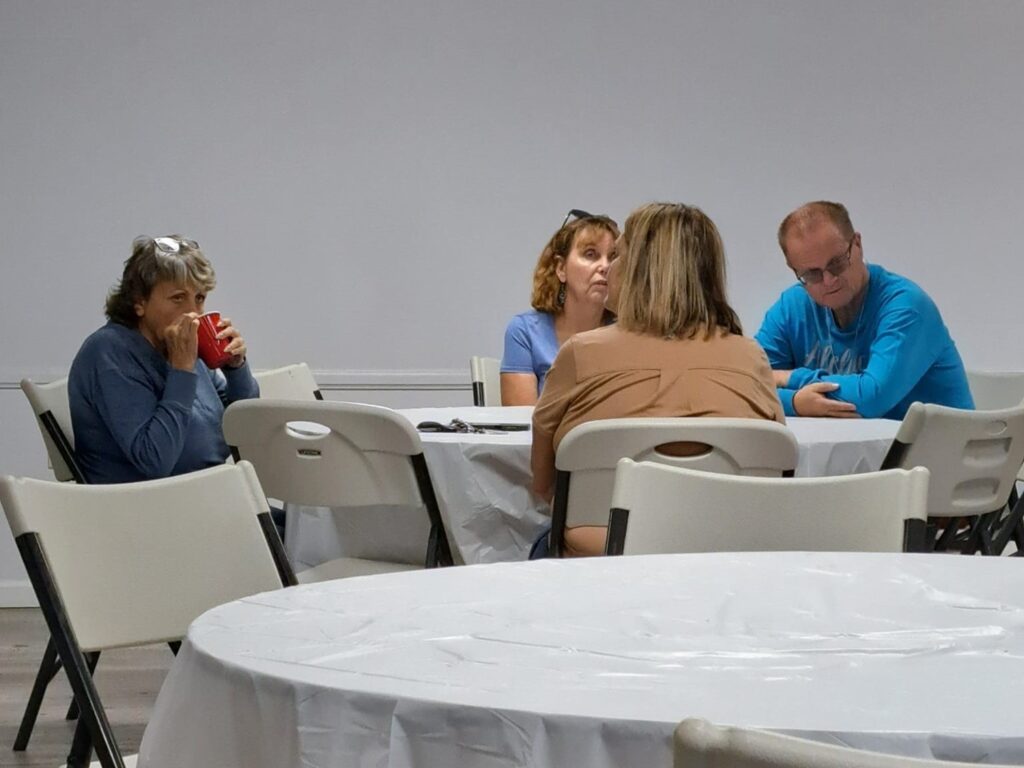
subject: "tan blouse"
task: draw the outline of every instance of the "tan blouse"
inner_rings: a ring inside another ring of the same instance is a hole
[[[665,339],[628,332],[613,325],[574,335],[562,346],[550,370],[533,416],[533,442],[548,441],[556,451],[560,442],[573,427],[588,421],[612,418],[651,417],[750,417],[784,422],[784,415],[765,353],[754,340],[722,331],[705,338],[700,333],[693,339]]]

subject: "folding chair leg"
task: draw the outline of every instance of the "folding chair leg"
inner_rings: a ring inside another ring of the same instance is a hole
[[[51,637],[48,641],[26,708],[13,747],[13,751],[23,751],[27,748],[47,686],[59,671],[61,667],[57,654],[56,647]]]
[[[79,716],[79,709],[76,700],[72,699],[64,720],[71,721],[76,720]],[[99,658],[99,651],[86,655],[88,667],[90,675],[94,674]]]
[[[66,768],[89,768],[92,756],[92,740],[87,726],[83,717],[77,723],[71,749],[66,762]]]
[[[16,542],[66,674],[82,712],[77,724],[75,737],[67,765],[77,768],[88,765],[92,750],[96,750],[103,768],[124,768],[124,763],[92,678],[91,669],[95,664],[94,654],[85,655],[77,644],[60,596],[49,570],[37,533],[24,533],[16,538]]]
[[[938,536],[933,547],[935,551],[946,551],[949,547],[956,535],[959,524],[959,518],[950,517],[946,519],[945,525],[942,531]]]
[[[991,532],[1001,512],[994,512],[977,516],[972,523],[965,540],[959,546],[960,552],[965,555],[974,555],[980,551],[982,555],[991,555],[992,551]]]
[[[1015,542],[1018,552],[1020,552],[1024,543],[1024,499],[1018,499],[1009,506],[1009,514],[993,530],[993,548],[994,554],[1001,555],[1005,550],[1011,539]],[[1014,493],[1010,496],[1012,501],[1016,494]]]

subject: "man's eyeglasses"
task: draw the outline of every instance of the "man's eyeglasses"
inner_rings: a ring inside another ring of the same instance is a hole
[[[856,235],[850,239],[846,252],[831,259],[823,270],[816,268],[796,273],[796,276],[799,282],[804,285],[816,285],[823,282],[825,271],[834,277],[838,277],[844,273],[849,266],[852,253],[852,248]]]
[[[564,227],[571,221],[594,218],[593,215],[585,211],[577,209],[571,209],[566,215],[562,223],[560,228]]]
[[[157,237],[152,239],[156,248],[162,252],[167,253],[178,253],[183,245],[195,250],[199,250],[199,246],[197,242],[183,237],[180,242],[176,239],[171,237]]]

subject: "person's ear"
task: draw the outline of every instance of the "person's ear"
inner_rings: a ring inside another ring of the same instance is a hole
[[[555,272],[556,276],[560,282],[566,282],[566,270],[564,257],[558,255],[554,256],[555,268]]]

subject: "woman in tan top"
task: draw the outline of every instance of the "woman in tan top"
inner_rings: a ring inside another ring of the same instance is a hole
[[[608,308],[619,316],[617,324],[574,335],[562,346],[550,370],[533,417],[532,466],[535,492],[550,501],[553,493],[555,452],[564,436],[578,424],[599,419],[641,417],[745,417],[785,421],[766,356],[756,342],[743,336],[739,319],[726,300],[725,254],[716,226],[701,210],[687,205],[659,203],[643,206],[631,214],[616,245],[616,258],[608,273]],[[566,529],[565,548],[569,555],[591,555],[603,553],[606,529],[589,526]]]

